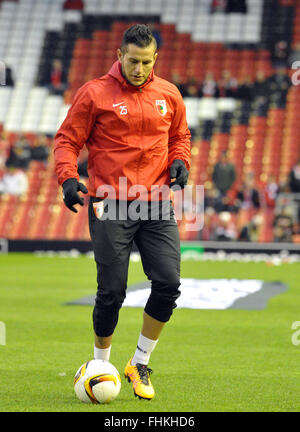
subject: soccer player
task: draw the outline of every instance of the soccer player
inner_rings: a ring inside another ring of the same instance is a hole
[[[153,192],[161,191],[174,185],[182,189],[187,182],[190,163],[190,134],[187,124],[183,99],[175,86],[167,81],[156,76],[153,69],[158,55],[156,41],[147,25],[138,24],[129,28],[124,34],[122,44],[117,53],[118,58],[106,75],[88,82],[79,89],[65,120],[56,134],[54,150],[56,170],[59,183],[63,188],[64,203],[71,210],[77,213],[76,204],[83,205],[83,199],[78,192],[89,193],[89,223],[97,270],[98,287],[93,311],[94,345],[94,358],[109,360],[113,334],[118,321],[119,312],[126,295],[129,259],[134,240],[139,249],[144,271],[151,283],[151,293],[144,309],[142,326],[136,349],[125,368],[125,377],[132,382],[135,395],[150,400],[155,396],[150,377],[151,370],[148,366],[150,356],[156,345],[164,325],[170,318],[180,293],[180,241],[170,196]],[[80,181],[77,170],[78,154],[85,144],[88,149],[88,169],[89,179],[88,190]],[[137,218],[137,207],[131,207],[134,202],[141,204],[142,210]]]

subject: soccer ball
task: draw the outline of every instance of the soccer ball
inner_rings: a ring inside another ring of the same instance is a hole
[[[92,360],[83,364],[78,370],[74,378],[74,389],[77,396],[81,401],[86,403],[103,404],[113,401],[119,394],[121,386],[121,379],[118,371],[110,362],[102,360]]]

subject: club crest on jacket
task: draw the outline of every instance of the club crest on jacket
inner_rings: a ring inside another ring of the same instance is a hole
[[[156,106],[160,115],[164,116],[167,112],[167,110],[166,101],[164,100],[156,100]]]
[[[94,202],[93,205],[94,212],[97,219],[101,219],[102,216],[104,212],[104,202],[102,201],[98,202]]]

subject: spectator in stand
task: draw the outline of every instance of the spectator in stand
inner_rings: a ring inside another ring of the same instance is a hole
[[[236,99],[247,102],[252,102],[254,94],[253,95],[254,87],[254,86],[249,75],[246,75],[240,84],[237,89],[236,95]]]
[[[83,0],[65,0],[63,5],[63,9],[65,10],[69,9],[74,10],[83,10],[84,8],[84,4]]]
[[[231,76],[231,72],[227,70],[223,71],[222,76],[218,84],[219,92],[219,96],[222,97],[226,97],[235,98],[237,93],[238,85],[237,79]]]
[[[7,163],[9,166],[13,166],[16,168],[27,170],[28,167],[31,159],[31,151],[30,144],[25,135],[21,134],[20,133],[15,142],[12,146],[10,150],[8,158]]]
[[[294,62],[300,62],[300,42],[296,42],[294,46],[291,53],[290,54],[288,58],[287,64],[289,68],[292,68]],[[296,67],[299,68],[299,66]]]
[[[256,74],[256,78],[255,80],[253,89],[254,99],[259,102],[266,103],[269,99],[270,93],[269,82],[268,77],[267,79],[263,70],[258,70]]]
[[[292,169],[289,175],[288,183],[289,187],[291,193],[295,193],[300,194],[300,159],[299,159]],[[298,200],[297,202],[297,211],[298,223],[300,223],[300,203]]]
[[[22,170],[11,165],[6,164],[6,169],[2,178],[0,181],[0,194],[7,194],[16,196],[20,196],[26,193],[28,188],[28,180],[25,172]]]
[[[200,88],[198,93],[199,97],[208,97],[217,98],[219,95],[219,91],[217,83],[212,73],[208,72],[206,75],[204,80]]]
[[[275,72],[276,73],[272,75],[269,80],[269,88],[271,93],[279,92],[283,94],[284,98],[285,97],[289,88],[291,84],[290,78],[288,76],[286,72],[286,68],[284,67],[278,67]]]
[[[35,139],[31,148],[31,160],[39,161],[45,163],[43,164],[47,164],[50,150],[49,147],[47,136],[43,134],[39,134],[41,135],[38,135],[36,139]]]
[[[66,84],[64,83],[63,76],[63,71],[62,64],[61,60],[57,59],[54,59],[52,66],[52,68],[50,78],[50,89],[53,94],[62,95],[64,91],[66,88]]]
[[[286,67],[287,62],[288,58],[288,45],[286,41],[284,40],[280,40],[275,43],[274,48],[272,54],[272,62],[274,67]]]
[[[204,204],[204,208],[213,208],[216,213],[220,213],[226,211],[233,212],[237,212],[237,210],[234,205],[232,205],[231,201],[233,200],[229,197],[230,193],[229,192],[224,195],[220,193],[220,192],[216,187],[212,185],[211,187],[205,190]]]
[[[246,0],[225,0],[227,1],[225,13],[247,13],[247,4]]]
[[[274,226],[274,242],[292,242],[293,238],[294,230],[294,225],[293,208],[290,206],[285,206],[280,212],[275,215],[273,226]]]
[[[0,134],[0,177],[2,176],[4,172],[5,166],[8,156],[8,142],[7,142],[5,133],[3,129],[1,129]]]
[[[290,172],[288,181],[289,187],[291,193],[300,193],[300,159],[299,159]]]
[[[10,66],[6,65],[5,68],[5,85],[8,87],[14,87],[14,80],[12,70]]]
[[[268,180],[263,189],[264,200],[265,206],[270,208],[274,208],[276,203],[276,199],[279,191],[279,187],[276,181],[275,176],[269,176]]]
[[[199,235],[199,239],[203,240],[204,241],[212,240],[213,238],[213,233],[215,232],[216,226],[216,214],[215,210],[211,207],[207,207],[204,212],[204,224],[202,230],[200,230]]]
[[[225,197],[227,193],[233,185],[236,179],[236,173],[235,168],[233,164],[229,162],[228,156],[226,151],[221,153],[220,159],[214,167],[212,176],[212,180],[216,188],[220,193],[221,197]]]
[[[228,0],[213,0],[212,2],[211,9],[211,13],[224,13],[226,9],[227,1]]]
[[[237,232],[236,227],[232,219],[232,216],[230,212],[224,212],[226,211],[219,213],[219,221],[215,229],[214,236],[214,240],[221,241],[232,241],[237,239]]]
[[[243,241],[258,242],[259,240],[259,230],[261,225],[263,221],[263,219],[261,215],[257,214],[243,227],[242,228],[239,234],[238,239],[239,241]]]
[[[253,209],[258,210],[260,207],[260,198],[258,189],[255,188],[254,181],[254,177],[252,173],[248,174],[244,182],[242,187],[237,194],[236,203],[236,204],[239,208],[248,209]]]
[[[188,92],[187,91],[186,86],[182,81],[181,77],[180,76],[177,72],[174,72],[172,75],[171,82],[177,87],[180,92],[183,98],[188,96]]]
[[[187,81],[186,88],[187,96],[190,97],[198,97],[199,93],[199,86],[195,77],[191,76],[189,76]]]
[[[205,189],[204,198],[204,209],[212,208],[213,210],[217,212],[221,211],[222,207],[220,193],[214,185],[211,185],[211,187]]]

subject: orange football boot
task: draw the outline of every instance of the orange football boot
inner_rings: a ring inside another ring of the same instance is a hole
[[[137,396],[141,399],[145,399],[150,400],[154,397],[155,393],[154,389],[151,383],[150,375],[153,371],[145,365],[137,363],[134,367],[131,363],[131,358],[127,364],[125,368],[124,374],[128,381],[128,382],[132,382],[135,396]]]

